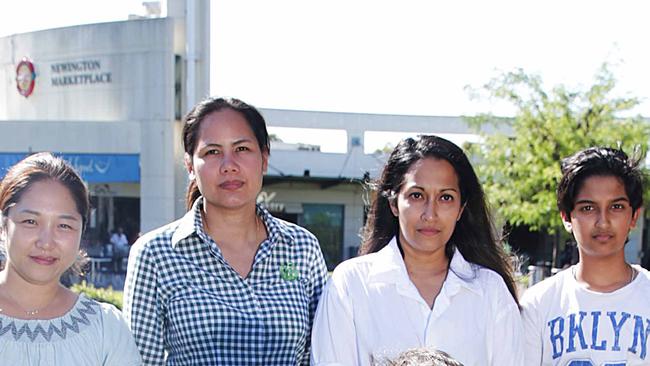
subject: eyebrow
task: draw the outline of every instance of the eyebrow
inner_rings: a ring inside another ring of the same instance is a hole
[[[458,190],[450,187],[451,188],[444,188],[440,190],[440,192],[449,191],[458,192]],[[415,186],[408,187],[408,189],[412,189],[415,188],[425,191],[425,188],[421,186],[417,185],[413,185]]]
[[[244,143],[252,143],[253,141],[252,139],[246,138],[240,138],[242,139],[238,139],[233,142],[232,145],[238,145]],[[223,147],[223,145],[216,143],[208,143],[200,148],[203,148],[201,149],[208,147]]]
[[[40,212],[29,209],[24,209],[19,212],[21,213],[25,213],[30,214],[36,216],[41,216]],[[75,216],[66,214],[63,214],[58,216],[59,218],[68,220],[79,221]]]
[[[575,205],[581,204],[594,203],[595,203],[595,201],[588,199],[583,199],[575,202]],[[612,202],[629,202],[629,199],[626,197],[619,197],[617,198],[610,201]]]

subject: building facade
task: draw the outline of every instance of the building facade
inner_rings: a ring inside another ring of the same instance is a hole
[[[180,144],[181,116],[202,96],[208,94],[209,67],[208,2],[197,2],[191,20],[185,7],[186,2],[168,1],[168,17],[76,26],[14,35],[0,39],[0,177],[10,165],[32,152],[53,151],[74,164],[89,184],[93,209],[86,242],[107,243],[109,232],[118,227],[124,228],[131,242],[142,232],[156,228],[178,218],[185,212],[184,195],[187,184],[187,175],[182,164],[183,153]],[[342,260],[355,255],[360,243],[360,231],[365,221],[369,197],[366,182],[378,177],[386,155],[364,152],[366,136],[369,131],[448,134],[467,134],[472,133],[461,117],[409,116],[261,109],[269,126],[311,129],[331,129],[345,131],[347,149],[342,153],[324,153],[316,147],[297,149],[272,148],[268,171],[258,201],[266,205],[275,215],[306,227],[318,236],[330,268]],[[629,261],[639,262],[642,245],[640,228],[632,236],[627,248]]]

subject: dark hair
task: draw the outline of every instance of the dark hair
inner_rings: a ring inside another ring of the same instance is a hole
[[[562,160],[561,165],[562,177],[557,189],[557,201],[558,209],[569,217],[574,207],[576,197],[586,179],[592,176],[612,176],[621,179],[632,208],[634,212],[643,205],[643,192],[644,176],[639,166],[641,157],[629,158],[627,154],[619,149],[603,147],[591,147],[576,153]]]
[[[417,139],[409,138],[401,141],[392,152],[376,185],[377,194],[372,204],[363,236],[363,242],[359,254],[366,254],[376,252],[386,246],[392,238],[399,234],[399,222],[390,209],[390,202],[395,199],[404,182],[404,176],[415,162],[428,157],[445,160],[451,164],[457,175],[460,188],[461,202],[465,207],[445,248],[446,257],[451,259],[456,247],[467,261],[492,269],[501,276],[513,297],[517,301],[516,292],[511,267],[503,248],[498,244],[482,187],[467,157],[460,148],[448,140],[435,136],[421,135]]]
[[[195,151],[199,136],[199,132],[202,121],[210,114],[216,112],[226,109],[230,109],[239,113],[244,117],[256,138],[261,151],[268,154],[270,153],[270,141],[266,126],[265,120],[256,108],[238,99],[232,98],[219,98],[209,97],[200,102],[184,117],[182,134],[184,151],[191,156]],[[195,181],[191,180],[189,184],[186,196],[186,205],[189,210],[193,204],[201,194]]]
[[[53,181],[61,184],[68,189],[75,203],[76,208],[82,219],[82,233],[87,225],[90,206],[87,187],[74,168],[62,159],[54,156],[48,151],[31,155],[12,166],[0,183],[0,208],[3,224],[12,206],[20,201],[24,193],[35,183],[43,181]],[[85,261],[84,253],[80,250],[80,256],[72,268],[76,273],[80,273]]]
[[[377,365],[390,366],[463,366],[461,363],[453,358],[445,352],[426,348],[415,348],[417,349],[412,349],[402,352],[395,360],[388,360]]]

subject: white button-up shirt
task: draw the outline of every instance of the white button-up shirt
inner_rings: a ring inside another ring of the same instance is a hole
[[[336,268],[319,303],[312,334],[312,365],[372,365],[374,361],[380,361],[391,358],[408,349],[420,347],[428,347],[445,351],[466,366],[480,365],[523,366],[523,349],[522,326],[519,310],[501,277],[493,271],[466,261],[457,249],[450,263],[450,270],[432,309],[427,304],[409,278],[397,243],[395,239],[378,252],[348,260]]]

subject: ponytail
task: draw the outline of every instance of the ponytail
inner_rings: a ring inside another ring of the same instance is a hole
[[[189,211],[192,207],[194,203],[201,195],[201,193],[196,182],[196,180],[192,179],[189,184],[187,189],[186,198],[186,209]]]

